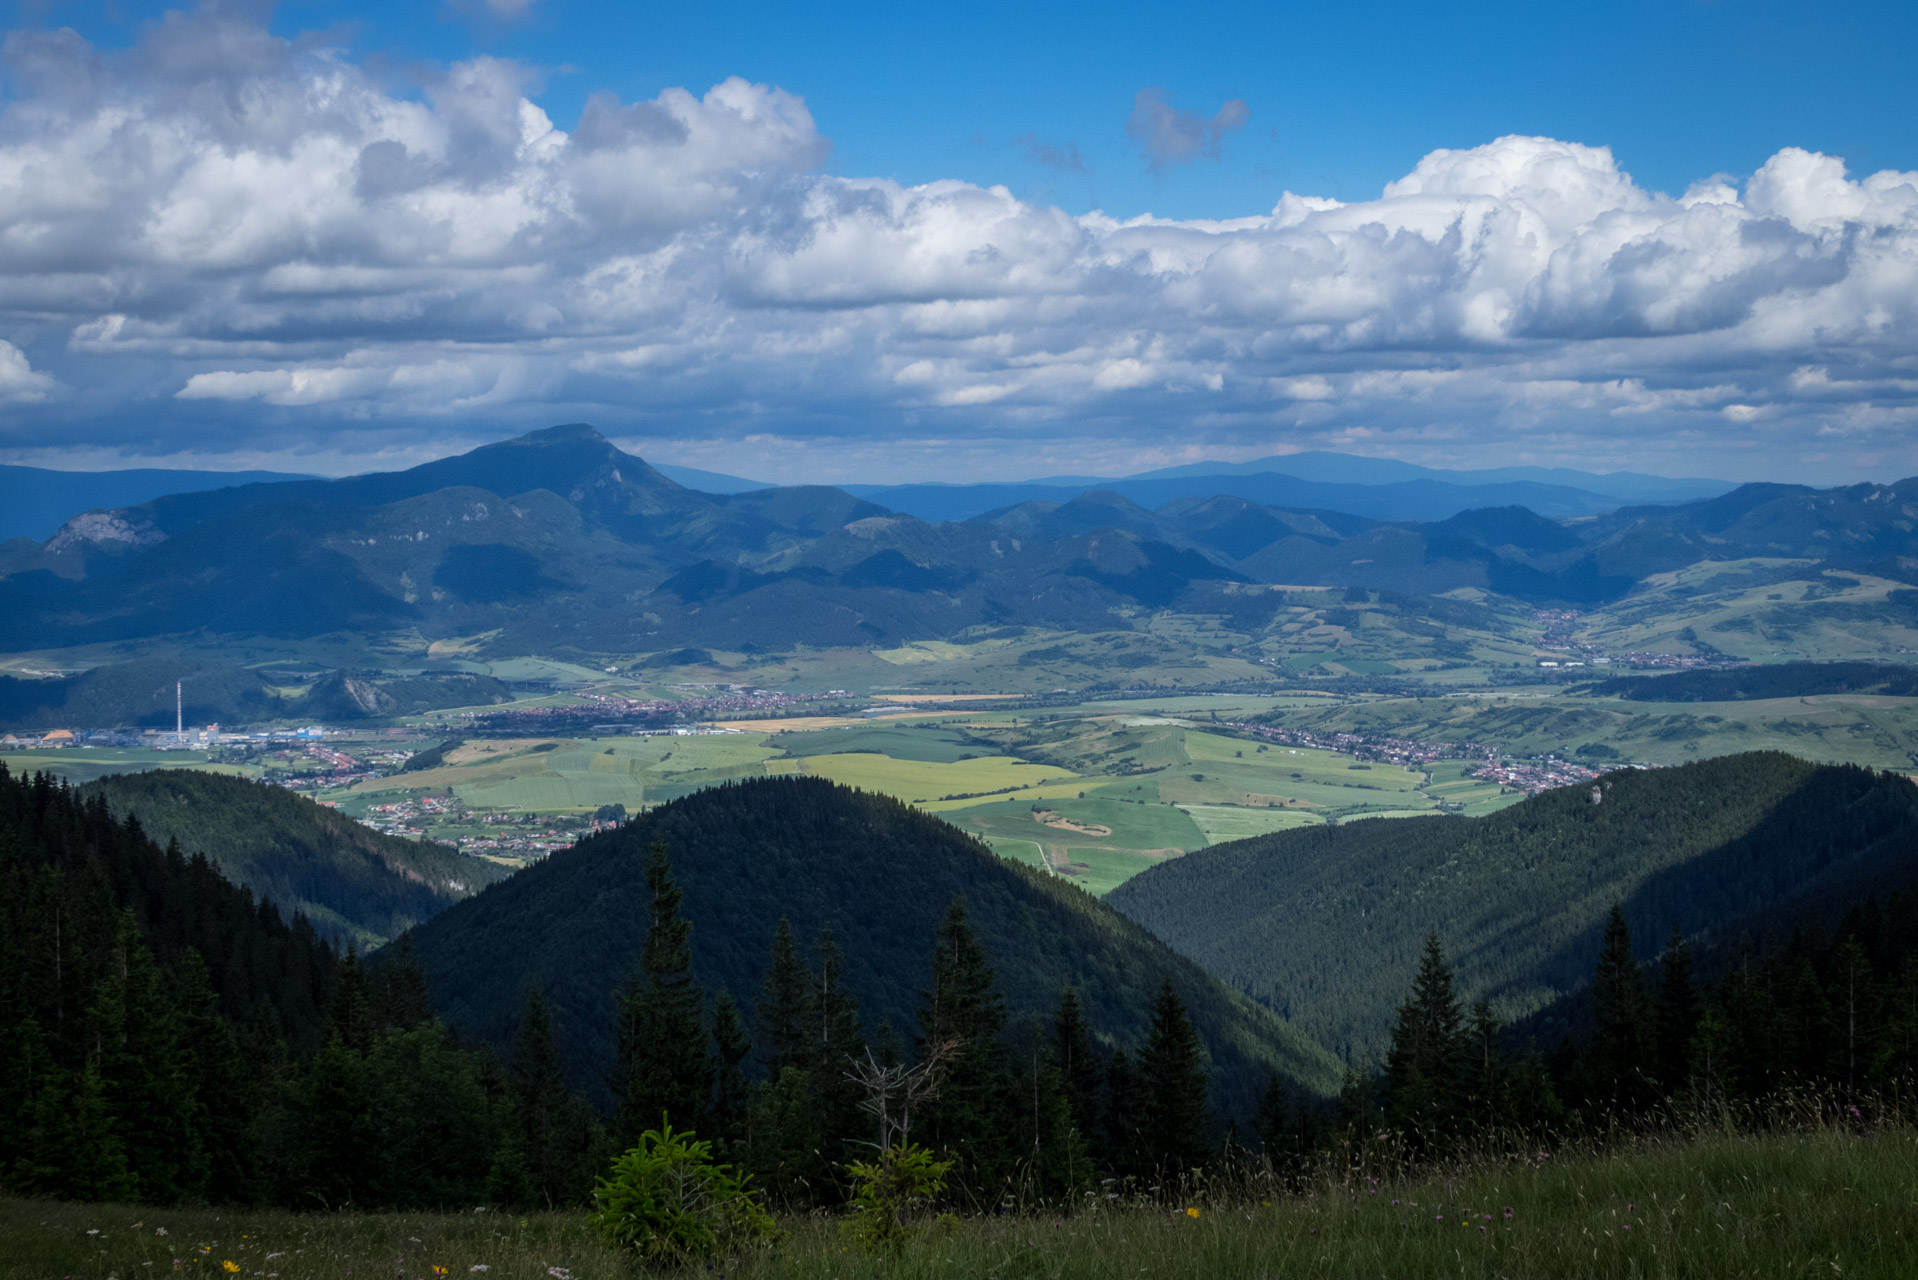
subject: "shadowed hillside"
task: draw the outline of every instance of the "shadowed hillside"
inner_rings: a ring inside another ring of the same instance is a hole
[[[1698,942],[1822,901],[1854,900],[1909,870],[1918,851],[1918,788],[1902,777],[1850,766],[1822,767],[1779,753],[1751,753],[1669,769],[1613,772],[1596,784],[1549,792],[1486,817],[1377,820],[1294,831],[1219,845],[1149,869],[1105,899],[1225,980],[1289,1017],[1298,1028],[1365,1062],[1377,1058],[1426,936],[1435,930],[1458,968],[1463,995],[1490,1000],[1508,1019],[1535,1011],[1589,978],[1607,911],[1622,901],[1633,933],[1649,954],[1676,926]]]
[[[290,913],[302,912],[323,935],[374,947],[509,874],[508,868],[462,855],[450,847],[390,837],[280,787],[197,771],[161,770],[109,776],[80,789],[82,797],[101,796],[118,818],[137,817],[143,829],[162,845],[175,839],[186,856],[204,855],[222,874]]]

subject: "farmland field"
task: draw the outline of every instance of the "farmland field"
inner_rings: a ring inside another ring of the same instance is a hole
[[[46,772],[76,785],[114,774],[165,768],[255,776],[259,769],[213,762],[205,751],[158,751],[140,748],[87,747],[39,751],[8,752],[0,757],[13,774]]]
[[[1442,762],[1427,772],[1318,749],[1286,746],[1243,736],[1229,726],[1240,718],[1289,710],[1323,712],[1335,707],[1322,697],[1242,698],[1191,695],[1020,711],[976,707],[899,720],[836,722],[814,729],[586,739],[505,739],[470,742],[448,751],[440,766],[359,784],[341,804],[351,813],[408,796],[452,796],[478,814],[587,815],[617,805],[630,813],[730,779],[798,772],[888,795],[938,814],[1013,860],[1044,867],[1094,894],[1107,891],[1153,863],[1214,843],[1302,826],[1374,816],[1487,811],[1519,797],[1464,775],[1462,763]]]

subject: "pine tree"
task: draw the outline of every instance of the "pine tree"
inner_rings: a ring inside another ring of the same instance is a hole
[[[1183,1004],[1166,978],[1155,1002],[1147,1043],[1138,1061],[1142,1087],[1140,1112],[1144,1154],[1152,1169],[1163,1174],[1194,1170],[1205,1163],[1210,1147],[1207,1069],[1203,1049]]]
[[[1592,996],[1595,1031],[1585,1062],[1588,1096],[1595,1104],[1632,1115],[1644,1110],[1657,1096],[1652,1074],[1656,1067],[1653,1042],[1653,1016],[1638,963],[1633,954],[1630,933],[1621,906],[1614,904],[1608,920],[1594,974]]]
[[[1446,960],[1435,932],[1428,936],[1411,994],[1399,1008],[1385,1067],[1385,1112],[1390,1123],[1401,1130],[1416,1144],[1450,1135],[1458,1122],[1469,1053],[1451,969]]]
[[[701,991],[692,978],[691,924],[679,916],[683,893],[672,877],[666,847],[657,841],[651,846],[645,873],[651,897],[648,932],[637,969],[616,997],[619,1023],[619,1057],[614,1083],[618,1099],[614,1137],[620,1150],[633,1148],[645,1131],[657,1128],[664,1118],[677,1128],[697,1130],[703,1123],[712,1088],[711,1061],[706,1052]]]
[[[1693,979],[1690,950],[1676,925],[1659,960],[1660,980],[1655,1012],[1655,1053],[1657,1080],[1668,1094],[1675,1093],[1686,1086],[1690,1067],[1691,1045],[1704,1011],[1703,1001]]]

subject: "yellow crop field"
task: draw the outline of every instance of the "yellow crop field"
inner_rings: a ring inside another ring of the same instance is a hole
[[[1051,766],[1032,764],[1007,756],[989,756],[951,763],[902,760],[870,753],[852,753],[806,757],[800,761],[801,772],[918,803],[959,795],[971,795],[1026,787],[1075,777],[1069,771]]]

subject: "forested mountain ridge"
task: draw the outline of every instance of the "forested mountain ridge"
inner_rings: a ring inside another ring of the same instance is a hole
[[[1435,930],[1457,965],[1464,997],[1490,1000],[1507,1019],[1531,1013],[1571,990],[1588,975],[1607,911],[1621,901],[1634,936],[1653,947],[1675,927],[1698,942],[1895,886],[1918,870],[1918,788],[1902,777],[1849,766],[1818,766],[1778,753],[1752,753],[1667,769],[1611,773],[1596,784],[1549,792],[1487,817],[1381,820],[1294,831],[1218,845],[1150,869],[1113,892],[1106,900],[1240,990],[1278,1010],[1334,1051],[1368,1061],[1383,1048],[1396,994],[1408,983],[1425,938]]]
[[[232,487],[76,517],[43,544],[15,541],[0,549],[0,646],[24,649],[204,632],[294,638],[416,629],[430,636],[480,636],[497,652],[645,652],[695,644],[736,650],[793,645],[857,646],[950,636],[970,628],[1027,625],[1086,631],[1129,626],[1142,611],[1189,606],[1198,612],[1222,582],[1292,583],[1427,595],[1466,587],[1541,604],[1617,601],[1648,575],[1711,560],[1784,556],[1906,580],[1917,542],[1918,481],[1830,490],[1761,485],[1678,506],[1632,508],[1562,525],[1521,506],[1473,508],[1435,522],[1381,521],[1334,510],[1275,507],[1229,493],[1129,496],[1093,489],[1059,501],[1027,502],[956,523],[929,523],[829,487],[799,486],[714,495],[683,487],[581,424],[548,429],[398,473]]]
[[[749,1005],[761,988],[777,923],[786,918],[804,946],[828,928],[844,955],[844,987],[856,1000],[869,1037],[884,1019],[902,1039],[911,1035],[929,978],[932,941],[952,899],[961,897],[1006,1001],[1013,1027],[1050,1016],[1067,985],[1077,988],[1089,1023],[1128,1049],[1142,1041],[1156,990],[1169,976],[1207,1047],[1221,1104],[1242,1114],[1271,1067],[1322,1093],[1336,1084],[1337,1065],[1323,1051],[1103,904],[1057,879],[1004,860],[953,827],[891,799],[808,778],[772,778],[722,786],[664,805],[612,832],[597,834],[434,918],[411,935],[441,1012],[454,1028],[496,1044],[509,1040],[521,995],[537,985],[545,991],[573,1079],[591,1088],[613,1048],[612,992],[636,962],[646,935],[645,857],[655,839],[665,844],[684,894],[695,974],[709,996],[723,990]]]
[[[81,787],[81,797],[101,796],[117,818],[136,817],[145,831],[159,842],[175,841],[187,856],[204,855],[228,878],[289,911],[302,912],[320,933],[339,942],[374,948],[511,873],[507,868],[462,854],[450,847],[384,835],[314,801],[263,783],[197,771],[157,770],[109,776]]]
[[[144,943],[164,965],[175,966],[190,949],[197,954],[222,1011],[237,1023],[262,1017],[297,1046],[309,1049],[316,1043],[333,980],[334,952],[302,915],[283,916],[277,907],[225,879],[208,859],[157,845],[136,819],[117,819],[101,795],[83,795],[43,774],[17,778],[0,762],[0,858],[6,880],[0,908],[12,913],[0,933],[11,966],[29,974],[32,1004],[53,1011],[38,1018],[40,1029],[51,1035],[85,1004],[79,997],[111,951],[115,913],[127,912]],[[74,901],[65,919],[88,922],[93,934],[57,929],[63,897]],[[44,972],[33,972],[29,960],[44,960]],[[20,1016],[31,1010],[15,1007],[5,1011]]]

